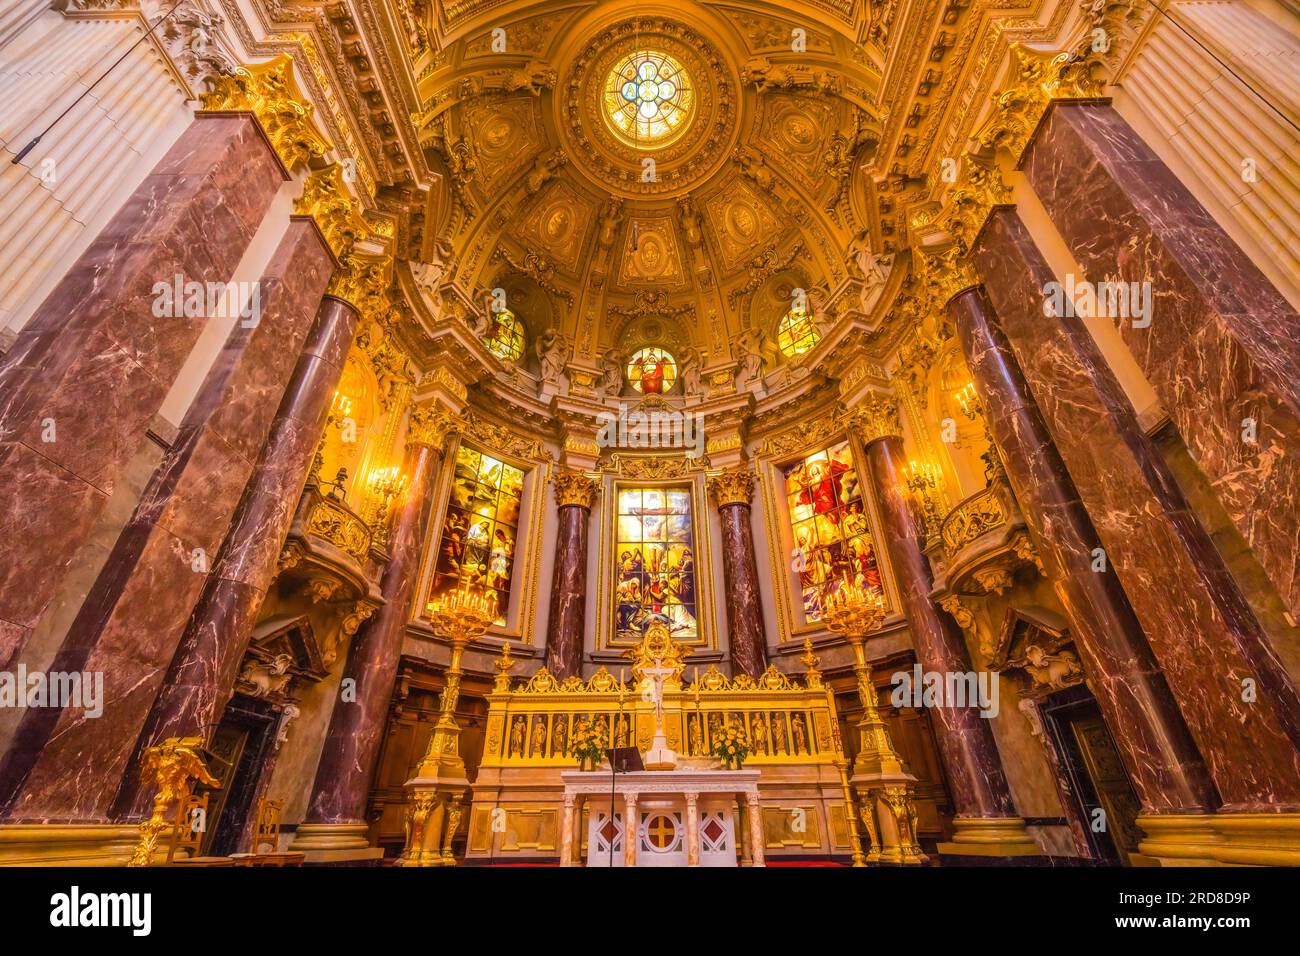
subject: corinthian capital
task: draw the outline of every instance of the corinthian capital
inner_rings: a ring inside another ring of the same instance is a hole
[[[897,399],[877,392],[870,392],[862,402],[846,411],[843,417],[844,424],[847,428],[858,432],[864,444],[883,438],[893,436],[901,436],[902,432]]]
[[[755,481],[753,473],[745,468],[735,468],[707,477],[707,489],[717,508],[721,508],[728,505],[739,504],[749,505],[752,501]]]
[[[457,417],[434,402],[426,402],[413,407],[410,416],[406,440],[408,445],[425,445],[436,450],[441,449],[449,434],[459,430],[461,422]]]
[[[597,481],[578,471],[568,470],[559,470],[553,478],[555,499],[558,507],[562,507],[575,505],[590,510],[599,491],[599,485]]]

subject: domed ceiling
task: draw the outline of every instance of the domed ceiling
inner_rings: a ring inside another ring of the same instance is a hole
[[[618,2],[569,6],[539,2],[495,8],[460,25],[420,78],[422,143],[431,166],[451,184],[450,200],[427,210],[421,258],[479,302],[500,288],[532,337],[555,326],[573,348],[573,361],[595,365],[611,347],[628,353],[645,344],[698,349],[706,366],[733,359],[737,337],[758,328],[770,348],[796,288],[832,293],[847,279],[873,224],[852,197],[871,194],[862,170],[879,142],[875,68],[833,15],[796,22],[771,11],[688,2],[664,5]]]

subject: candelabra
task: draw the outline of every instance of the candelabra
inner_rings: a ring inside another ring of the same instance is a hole
[[[352,402],[348,397],[340,392],[336,391],[327,415],[327,419],[315,452],[311,472],[319,484],[320,474],[324,467],[324,451],[330,429],[347,419],[352,409]]]
[[[920,505],[921,513],[927,539],[932,539],[938,535],[943,520],[935,497],[942,479],[939,469],[931,463],[921,464],[913,460],[904,472],[905,485]]]
[[[427,750],[413,778],[406,783],[411,807],[405,849],[399,862],[401,866],[454,866],[453,842],[463,811],[462,800],[468,785],[464,763],[459,751],[460,728],[454,716],[462,677],[461,663],[464,650],[469,641],[485,632],[497,616],[497,601],[494,591],[485,595],[460,588],[429,603],[427,609],[435,633],[449,642],[451,654],[445,673],[445,685],[440,698],[440,713]]]
[[[987,448],[980,456],[985,464],[985,472],[986,486],[992,486],[996,481],[1005,477],[1005,472],[994,442],[983,404],[972,381],[953,394],[955,399],[964,416],[971,422],[980,421]]]
[[[850,819],[855,825],[859,818],[866,827],[870,841],[870,850],[864,858],[867,863],[879,862],[913,864],[926,861],[916,841],[916,813],[912,797],[915,780],[906,770],[902,760],[894,748],[888,729],[879,712],[871,670],[865,651],[866,635],[881,624],[887,611],[883,594],[845,582],[827,600],[822,619],[831,631],[845,638],[852,648],[855,662],[854,669],[863,715],[858,724],[860,743],[853,769],[853,782],[861,799],[860,814],[854,814],[850,801]],[[888,814],[891,825],[887,828],[877,824],[877,810]]]
[[[367,482],[367,494],[375,503],[370,522],[375,537],[381,543],[386,543],[388,532],[387,520],[392,502],[404,494],[409,484],[407,476],[401,473],[397,465],[378,469],[371,473]]]

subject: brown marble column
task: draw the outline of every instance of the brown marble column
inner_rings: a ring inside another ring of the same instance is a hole
[[[880,507],[882,538],[906,616],[918,662],[924,671],[944,675],[970,672],[972,668],[964,638],[956,623],[939,609],[931,598],[933,576],[923,548],[924,536],[915,521],[904,488],[902,472],[906,465],[896,400],[875,394],[855,410],[852,418],[865,444],[869,470]],[[981,820],[996,821],[1011,837],[1009,849],[1021,854],[1038,852],[1017,814],[988,720],[982,718],[976,706],[941,706],[929,707],[934,723],[939,751],[956,816],[957,842],[961,841],[963,825],[978,832]]]
[[[730,654],[733,676],[743,673],[757,678],[767,667],[766,641],[756,559],[751,524],[751,506],[754,488],[754,474],[744,467],[709,476],[707,483],[709,493],[719,512]]]
[[[1076,316],[1044,316],[1042,289],[1055,278],[1014,210],[1002,208],[993,212],[973,251],[973,261],[985,283],[986,292],[1052,440],[1093,523],[1109,568],[1117,575],[1227,810],[1282,810],[1300,805],[1300,699],[1208,535],[1197,521],[1160,454],[1138,424],[1135,413],[1086,328]]]
[[[183,419],[176,441],[154,473],[136,509],[82,605],[50,670],[104,674],[103,714],[91,719],[84,708],[30,710],[23,716],[10,751],[0,765],[0,805],[14,821],[35,817],[81,820],[105,820],[134,746],[227,532],[242,493],[268,435],[275,411],[334,268],[334,258],[312,220],[293,218],[260,281],[261,313],[259,322],[238,320]]]
[[[334,390],[337,386],[358,319],[355,307],[333,296],[325,296],[278,409],[267,440],[206,586],[192,615],[137,746],[133,767],[144,749],[167,737],[210,736],[233,692],[234,683],[267,590],[275,576],[279,554],[301,495]],[[125,774],[113,818],[135,818],[148,815],[153,784],[143,785],[137,772]]]
[[[300,826],[293,846],[299,849],[358,849],[368,845],[364,815],[398,669],[403,640],[417,581],[421,552],[428,527],[438,455],[453,423],[450,417],[433,406],[419,406],[412,412],[403,471],[409,478],[408,490],[393,514],[389,542],[391,556],[380,587],[385,603],[368,623],[360,628],[349,649],[343,679],[353,681],[355,700],[336,700],[317,770],[305,823]]]
[[[1093,571],[1093,551],[1101,544],[1035,405],[1020,369],[980,286],[961,291],[948,305],[979,395],[987,422],[1008,479],[1030,527],[1045,571],[1066,611],[1088,681],[1114,737],[1145,813],[1193,813],[1211,811],[1219,803],[1207,772],[1115,574]]]
[[[599,489],[597,482],[578,471],[558,471],[554,479],[554,492],[557,505],[557,526],[555,558],[549,615],[546,666],[559,679],[581,675],[585,631],[586,579],[588,552],[588,522],[591,508]]]
[[[1118,279],[1151,284],[1153,309],[1149,328],[1120,321],[1120,332],[1220,500],[1293,616],[1300,619],[1300,550],[1297,546],[1297,516],[1300,498],[1300,315],[1120,115],[1106,103],[1057,103],[1048,111],[1022,161],[1025,175],[1090,280]],[[1255,441],[1243,441],[1247,418],[1254,421]]]
[[[190,126],[51,292],[0,362],[0,620],[0,669],[13,663],[103,509],[124,466],[137,448],[208,319],[201,316],[156,317],[154,283],[172,283],[177,275],[198,282],[229,280],[287,174],[251,115],[200,115]]]

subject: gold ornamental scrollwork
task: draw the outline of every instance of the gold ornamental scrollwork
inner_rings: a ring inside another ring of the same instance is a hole
[[[337,260],[342,261],[350,256],[356,243],[366,238],[371,231],[361,214],[359,203],[346,188],[342,165],[334,163],[322,169],[312,171],[304,182],[302,194],[294,203],[294,214],[311,217],[320,229]]]
[[[324,496],[315,505],[307,522],[306,533],[322,539],[339,548],[360,561],[364,560],[369,551],[372,535],[371,530],[365,522],[340,502],[328,496]]]
[[[600,490],[599,483],[582,472],[570,470],[561,470],[556,472],[552,482],[557,507],[578,506],[590,511]]]
[[[153,800],[151,817],[140,825],[141,837],[127,866],[136,867],[149,865],[162,833],[173,825],[167,820],[167,810],[171,805],[187,799],[191,792],[192,780],[211,787],[219,787],[220,783],[208,770],[200,752],[204,740],[199,737],[181,738],[168,738],[145,750],[141,762],[141,774],[146,779],[152,778],[157,787]]]
[[[1006,524],[1007,515],[1002,503],[994,488],[989,488],[975,494],[958,504],[943,521],[941,535],[946,552],[951,555],[991,530]]]
[[[755,477],[752,471],[745,468],[738,468],[711,475],[707,478],[707,490],[716,507],[721,508],[736,504],[751,505],[755,484]]]
[[[204,111],[220,112],[231,111],[250,112],[255,116],[284,166],[291,170],[325,155],[329,148],[327,140],[317,132],[311,121],[313,108],[299,90],[293,71],[294,58],[286,52],[268,61],[239,67],[231,74],[214,76],[211,80],[211,89],[200,97]]]
[[[872,392],[861,403],[847,410],[843,415],[842,422],[849,430],[856,430],[865,445],[885,437],[901,437],[902,432],[898,401],[894,397],[877,392]]]

